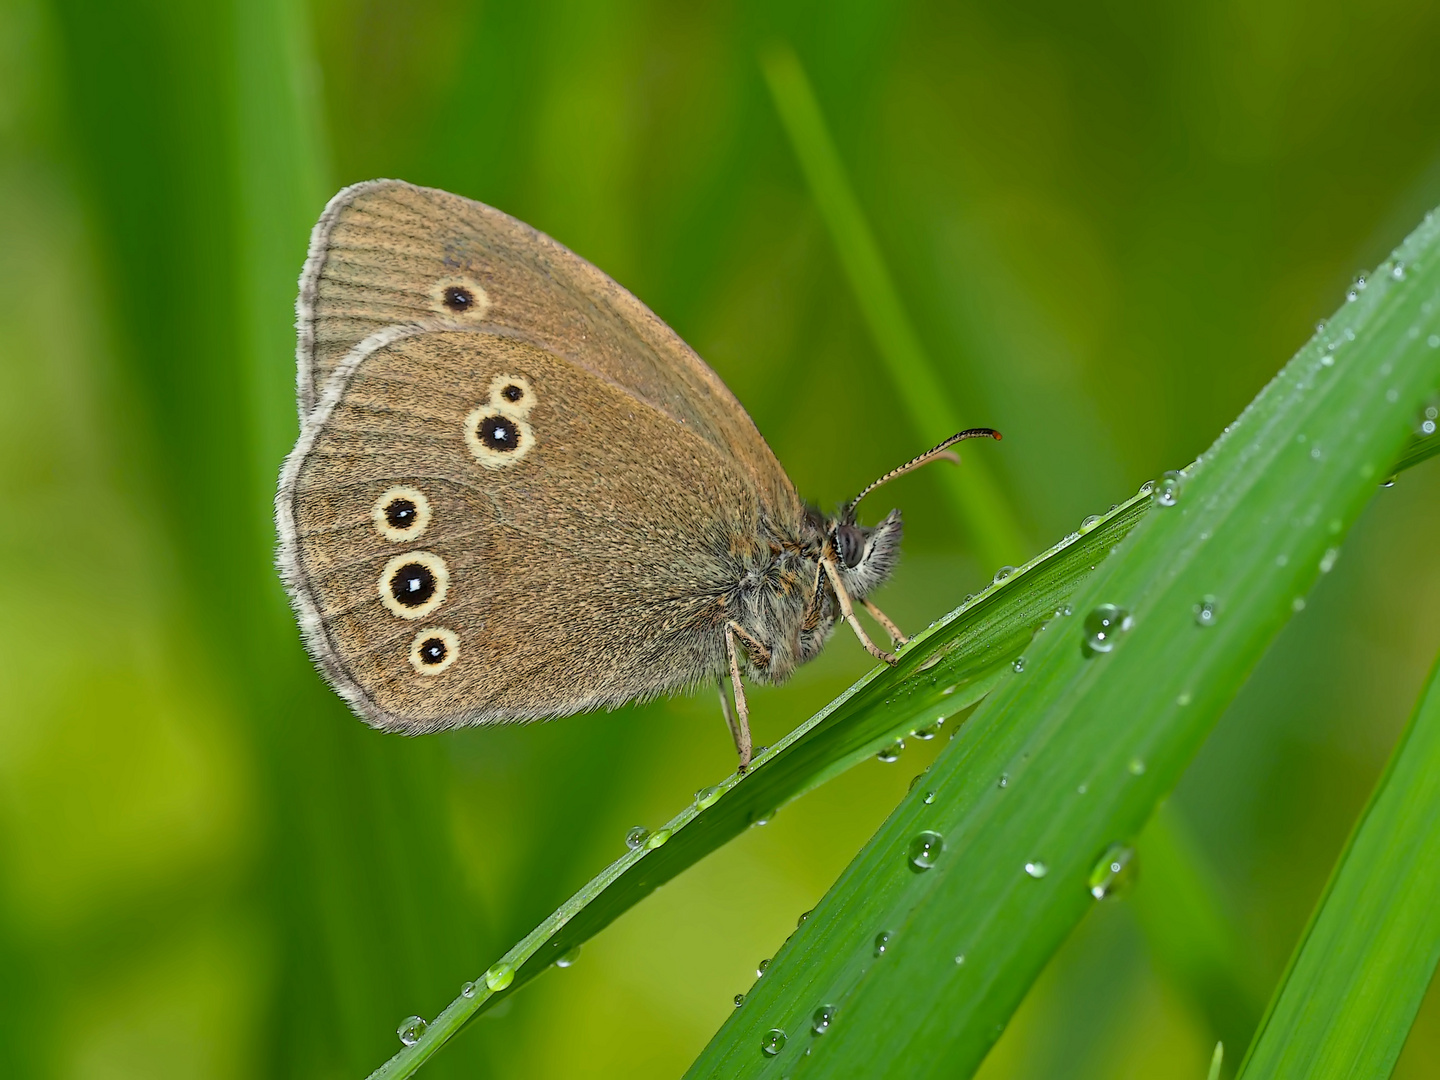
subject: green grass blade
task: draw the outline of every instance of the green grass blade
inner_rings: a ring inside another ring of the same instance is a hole
[[[817,101],[796,55],[786,46],[776,44],[761,54],[762,66],[777,109],[875,343],[915,428],[934,443],[957,431],[984,423],[982,418],[961,419],[920,343],[827,129]],[[1033,548],[1026,539],[1001,488],[977,454],[970,453],[962,469],[950,470],[946,489],[954,501],[957,514],[973,538],[980,556],[992,566],[1017,563]]]
[[[1396,474],[1414,466],[1440,453],[1440,434],[1432,434],[1425,437],[1417,437],[1410,442],[1397,460],[1394,470]]]
[[[1213,1052],[1211,1061],[1207,1076],[1207,1080],[1219,1080],[1224,1058],[1224,1046],[1223,1042],[1217,1042]]]
[[[459,997],[429,1025],[422,1039],[402,1050],[372,1075],[387,1080],[408,1076],[466,1023],[546,969],[561,954],[587,940],[658,887],[792,799],[869,756],[896,737],[956,715],[983,697],[1030,643],[1038,626],[1053,616],[1098,561],[1136,525],[1150,505],[1149,495],[1136,495],[1081,534],[1076,533],[940,620],[901,649],[896,668],[878,667],[783,740],[759,755],[747,776],[724,780],[704,809],[691,805],[662,827],[668,838],[661,846],[627,854],[608,867],[496,963],[515,973],[502,994],[492,993],[481,979],[473,998]]]
[[[1417,407],[1440,385],[1440,349],[1427,343],[1440,326],[1440,223],[1433,214],[1262,393],[1183,477],[1175,505],[1151,512],[1077,593],[1072,618],[1057,620],[1027,650],[1028,663],[985,701],[786,945],[691,1069],[691,1077],[965,1076],[976,1068],[1045,964],[1093,902],[1091,889],[1113,846],[1131,844],[1275,635],[1338,556],[1340,542],[1407,439]],[[1101,655],[1083,652],[1087,615],[1106,602],[1129,609],[1134,626]],[[914,872],[908,857],[922,830],[939,833],[945,844],[932,869]],[[823,1037],[811,1035],[812,1017],[822,1005],[835,1010]],[[1213,598],[1213,619],[1196,617],[1206,598]],[[889,935],[877,956],[877,934]]]
[[[900,651],[901,662],[895,669],[875,668],[822,711],[758,757],[749,775],[717,784],[715,801],[685,809],[662,827],[669,839],[661,846],[627,854],[611,864],[496,962],[491,971],[512,971],[512,978],[494,992],[478,977],[473,996],[457,998],[430,1024],[416,1043],[401,1050],[370,1075],[372,1080],[399,1080],[412,1075],[469,1022],[542,973],[563,953],[585,942],[652,892],[781,806],[866,758],[899,735],[962,712],[986,696],[1026,650],[1038,629],[1056,614],[1095,567],[1140,521],[1151,505],[1150,494],[1142,492],[936,622]]]
[[[1440,663],[1438,659],[1426,690],[1399,741],[1298,946],[1240,1074],[1268,1079],[1389,1076],[1440,958],[1440,748]]]

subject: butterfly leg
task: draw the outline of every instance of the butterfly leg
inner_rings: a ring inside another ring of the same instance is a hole
[[[844,586],[833,560],[827,557],[821,560],[821,564],[830,580],[840,606],[842,615],[856,634],[861,643],[872,655],[890,665],[897,663],[897,658],[892,654],[881,649],[873,643],[855,615],[850,597]]]
[[[739,667],[733,624],[727,624],[725,628],[725,640],[735,704],[735,714],[731,713],[724,689],[722,675],[719,684],[719,691],[724,715],[733,737],[739,758],[737,772],[742,775],[749,769],[752,753],[752,743],[748,723],[748,709]]]
[[[897,625],[891,620],[873,603],[867,599],[862,601],[864,607],[876,621],[880,623],[897,647],[905,644],[909,640],[899,629]]]

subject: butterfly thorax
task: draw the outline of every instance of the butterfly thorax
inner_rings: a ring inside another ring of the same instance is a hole
[[[749,676],[758,682],[779,683],[822,650],[840,617],[840,604],[821,564],[824,558],[832,560],[853,602],[862,601],[888,578],[897,560],[903,530],[898,510],[871,529],[838,518],[828,518],[809,506],[800,521],[791,526],[764,518],[760,532],[733,536],[730,547],[735,583],[721,597],[722,618],[733,622],[746,658]]]

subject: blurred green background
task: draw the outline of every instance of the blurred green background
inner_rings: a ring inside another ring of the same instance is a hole
[[[975,450],[1003,481],[1033,551],[1205,447],[1334,306],[1353,275],[1378,261],[1440,196],[1440,7],[1422,0],[1351,3],[661,3],[288,0],[0,0],[0,502],[19,519],[0,539],[8,572],[0,613],[0,1075],[23,1077],[361,1077],[399,1047],[394,1028],[409,1012],[429,1016],[622,848],[629,825],[654,825],[733,767],[733,750],[710,696],[518,729],[403,739],[367,731],[312,675],[270,566],[273,477],[294,435],[291,301],[310,226],[333,190],[356,180],[394,175],[487,201],[545,230],[623,282],[690,341],[737,393],[804,494],[830,505],[925,446],[888,381],[761,77],[756,50],[778,38],[799,54],[921,338],[965,422],[1002,428],[1007,441]],[[1339,564],[1261,665],[1166,807],[1163,823],[1191,854],[1189,892],[1153,864],[1126,901],[1096,908],[1039,982],[983,1069],[983,1077],[1202,1077],[1216,1037],[1229,1038],[1233,1065],[1440,646],[1440,464],[1432,460],[1377,495]],[[442,1053],[428,1076],[676,1077],[934,751],[931,745],[842,776],[669,885]],[[881,602],[906,627],[921,627],[989,578],[932,474],[918,473],[886,491],[907,517],[906,561]],[[758,742],[772,741],[866,670],[868,659],[846,634],[788,686],[752,695]],[[1431,994],[1397,1075],[1440,1078],[1440,1001]]]

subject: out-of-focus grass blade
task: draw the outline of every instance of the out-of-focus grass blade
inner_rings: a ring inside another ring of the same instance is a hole
[[[1026,648],[1040,625],[1057,614],[1078,584],[1144,515],[1151,497],[1143,493],[1122,504],[1084,532],[1070,537],[940,620],[900,650],[896,668],[877,667],[810,720],[758,757],[746,777],[733,776],[709,790],[652,836],[650,846],[619,858],[503,957],[485,978],[477,979],[472,997],[459,997],[429,1025],[424,1035],[372,1074],[374,1080],[407,1077],[472,1018],[540,973],[568,950],[584,942],[655,889],[800,794],[871,755],[893,739],[916,729],[943,730],[943,721],[978,701]]]
[[[1438,660],[1428,685],[1336,867],[1239,1074],[1273,1080],[1389,1076],[1440,958],[1440,664]]]
[[[1129,898],[1156,967],[1208,1022],[1210,1031],[1234,1047],[1247,1044],[1263,1011],[1268,985],[1263,984],[1247,953],[1243,935],[1223,901],[1218,885],[1172,802],[1163,806],[1146,826],[1135,846],[1142,877]]]
[[[785,946],[691,1069],[692,1077],[786,1076],[949,1077],[969,1075],[982,1060],[1037,975],[1087,909],[1130,862],[1129,845],[1316,578],[1334,565],[1344,536],[1407,439],[1418,407],[1440,384],[1440,241],[1440,222],[1432,215],[1182,477],[1174,489],[1076,593],[1072,618],[1057,620],[1027,649],[1027,663],[986,700]]]
[[[777,42],[762,52],[761,62],[774,102],[876,345],[916,429],[934,443],[960,430],[983,423],[983,419],[972,417],[962,423],[925,352],[908,317],[868,222],[852,189],[806,75],[792,49]],[[1018,562],[1031,549],[1003,492],[983,462],[971,452],[962,469],[950,470],[946,488],[981,557],[992,566]]]
[[[1207,1080],[1219,1080],[1222,1065],[1224,1058],[1224,1046],[1223,1042],[1217,1042],[1213,1052],[1211,1061],[1207,1075]]]

